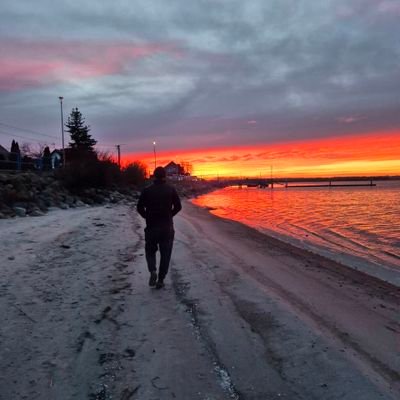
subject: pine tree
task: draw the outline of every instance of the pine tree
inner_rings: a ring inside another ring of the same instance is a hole
[[[52,166],[51,165],[51,154],[50,150],[48,146],[47,146],[44,148],[42,160],[43,162],[43,169],[46,170],[50,170]]]
[[[65,125],[67,130],[70,134],[72,141],[68,144],[72,149],[82,151],[93,153],[94,151],[94,146],[96,145],[97,141],[93,139],[89,133],[90,129],[89,125],[85,125],[85,120],[82,115],[78,108],[73,108],[66,124]]]
[[[21,154],[18,142],[14,140],[12,140],[9,159],[11,162],[10,168],[13,169],[18,169],[18,163],[20,159]]]
[[[15,155],[20,154],[19,143],[14,140],[12,140],[12,142],[10,152]]]

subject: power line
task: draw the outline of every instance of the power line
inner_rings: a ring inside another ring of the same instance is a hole
[[[15,129],[37,135],[43,136],[49,138],[58,140],[59,138],[55,136],[48,135],[32,130],[15,126],[1,122],[0,121],[0,125],[11,129]],[[39,143],[40,143],[40,139],[31,137],[24,136],[19,134],[12,133],[5,131],[0,128],[0,135],[4,135],[8,136],[12,138],[18,138],[28,140],[32,142]],[[116,146],[115,145],[101,144],[96,144],[95,147],[98,147],[106,149],[114,150]],[[42,140],[47,144],[49,142],[47,141]],[[55,146],[54,142],[51,143],[51,145]]]
[[[48,137],[54,139],[59,139],[55,136],[49,135],[38,132],[30,129],[24,128],[19,127],[8,124],[1,122],[0,121],[0,125],[4,126],[8,128],[14,129],[30,133],[37,135]]]
[[[97,144],[93,147],[99,147],[111,149],[115,149],[115,145],[109,145]]]
[[[0,129],[0,134],[8,136],[14,138],[19,138],[32,141],[38,143],[39,143],[39,140],[37,138],[33,138],[20,135],[16,134],[11,134],[8,132],[4,131]],[[52,144],[54,144],[53,142]]]
[[[56,144],[53,142],[49,143],[51,142],[45,141],[41,142],[36,138],[29,137],[21,135],[16,134],[12,134],[8,132],[4,131],[0,128],[0,135],[4,135],[9,137],[12,138],[18,138],[28,140],[35,143],[43,143],[47,144],[48,143],[55,146]],[[101,148],[113,150],[115,149],[115,145],[102,145],[96,144],[95,147],[99,147]]]

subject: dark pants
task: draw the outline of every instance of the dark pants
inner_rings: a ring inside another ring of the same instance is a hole
[[[159,279],[163,280],[168,272],[169,265],[172,251],[174,236],[174,231],[173,226],[169,226],[165,227],[145,227],[145,251],[148,268],[151,273],[157,271],[156,264],[156,253],[158,249],[160,253]]]

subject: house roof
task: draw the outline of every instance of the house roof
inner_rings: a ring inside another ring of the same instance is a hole
[[[179,167],[179,164],[176,163],[172,161],[171,162],[167,164],[164,168],[175,167],[173,168]]]
[[[11,153],[5,148],[1,145],[0,146],[0,153],[7,154]]]
[[[62,150],[55,149],[51,152],[51,156],[52,155],[56,153],[62,155]]]

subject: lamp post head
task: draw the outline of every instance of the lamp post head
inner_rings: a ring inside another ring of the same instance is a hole
[[[154,140],[153,143],[154,147],[156,144],[156,142]]]
[[[60,95],[59,100],[62,101],[63,99],[62,95],[61,97]]]

